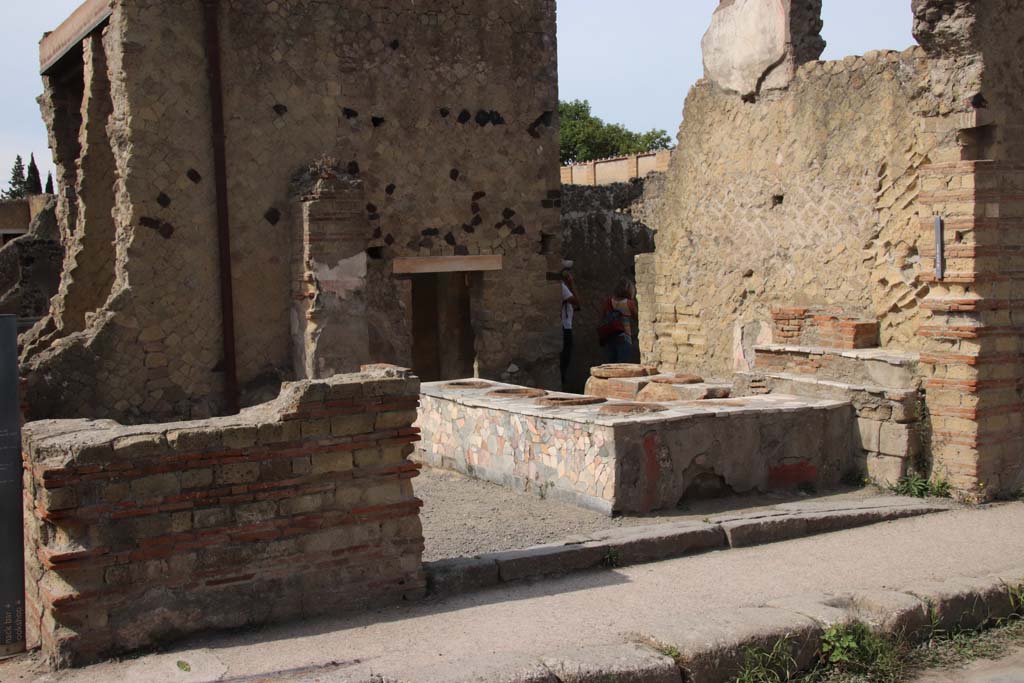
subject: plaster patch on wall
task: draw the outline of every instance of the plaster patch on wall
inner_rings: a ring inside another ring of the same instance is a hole
[[[363,289],[367,275],[367,256],[365,252],[359,252],[353,256],[339,261],[337,265],[332,267],[312,261],[310,267],[321,291],[337,295],[340,299],[348,299],[353,292]]]

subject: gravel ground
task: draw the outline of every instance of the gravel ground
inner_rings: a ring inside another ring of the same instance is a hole
[[[787,502],[813,499],[808,495],[787,495],[777,494],[742,496],[693,503],[678,511],[643,517],[609,517],[558,501],[542,499],[534,494],[518,493],[497,485],[469,478],[454,472],[424,467],[419,477],[413,480],[416,495],[424,501],[421,517],[426,542],[424,560],[429,561],[525,548],[536,545],[561,541],[574,536],[618,527],[646,525],[691,519],[698,521],[715,514],[739,510],[749,512]],[[814,497],[818,500],[844,502],[878,495],[878,489],[868,488],[836,492]]]

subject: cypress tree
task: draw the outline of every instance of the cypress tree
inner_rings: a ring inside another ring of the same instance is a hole
[[[34,159],[34,154],[31,154],[26,176],[25,181],[25,190],[28,195],[37,195],[42,194],[43,190],[41,179],[38,167]]]
[[[26,197],[26,188],[25,169],[23,160],[21,156],[17,155],[11,171],[11,175],[8,189],[0,194],[0,198],[7,199],[18,199]]]
[[[45,194],[54,195],[54,187],[52,173],[48,173],[48,175],[45,187]]]

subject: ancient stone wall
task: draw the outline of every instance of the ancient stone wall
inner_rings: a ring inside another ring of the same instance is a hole
[[[645,196],[646,222],[658,229],[658,255],[638,258],[642,310],[641,343],[645,360],[667,369],[710,371],[745,367],[751,347],[770,342],[777,331],[800,334],[791,318],[783,325],[769,323],[771,308],[836,311],[841,340],[850,336],[851,324],[878,322],[879,343],[888,349],[919,351],[927,396],[926,455],[934,475],[951,481],[963,494],[980,499],[1013,492],[1021,486],[1021,404],[1018,393],[1020,332],[1015,323],[1018,240],[1012,235],[1024,213],[1021,207],[1021,59],[1022,5],[1012,0],[978,3],[961,0],[914,0],[915,34],[921,46],[900,53],[875,52],[837,62],[803,64],[783,90],[764,90],[743,98],[715,83],[730,71],[715,67],[689,94],[679,139],[689,141],[675,156],[664,183]],[[944,273],[936,272],[935,216],[943,219]]]
[[[573,272],[581,302],[581,310],[575,314],[574,325],[575,349],[565,390],[580,392],[590,374],[590,367],[606,362],[606,352],[600,345],[597,333],[603,302],[612,293],[618,279],[624,277],[635,279],[635,256],[654,251],[654,231],[634,216],[634,205],[641,201],[646,181],[641,179],[632,182],[593,187],[571,185],[563,186],[561,241],[563,258],[574,261]]]
[[[30,646],[39,644],[48,663],[61,667],[150,646],[204,630],[243,626],[380,605],[422,595],[424,587],[421,560],[423,537],[411,481],[418,469],[406,459],[419,435],[411,426],[416,417],[419,380],[399,368],[371,367],[358,374],[287,384],[276,400],[225,419],[126,427],[111,421],[47,421],[25,425],[27,617]]]
[[[557,384],[558,328],[549,323],[559,300],[558,284],[545,277],[552,265],[540,251],[542,233],[557,233],[559,202],[554,1],[381,3],[358,0],[334,3],[224,1],[220,5],[229,202],[239,375],[245,402],[257,399],[295,372],[291,321],[292,228],[299,217],[293,182],[324,160],[362,181],[364,229],[352,242],[380,259],[385,269],[395,257],[502,254],[503,271],[483,275],[474,296],[475,351],[481,374],[497,376],[514,363],[523,382]],[[205,74],[203,2],[117,1],[103,38],[112,105],[108,133],[117,177],[114,207],[116,273],[110,296],[79,334],[61,335],[30,357],[30,401],[35,415],[112,415],[128,420],[214,415],[223,405],[223,369],[209,86]],[[65,187],[75,187],[74,170],[82,146],[63,142],[74,111],[90,116],[89,102],[73,108],[75,89],[51,81],[43,102]],[[405,338],[369,347],[371,359],[410,362],[411,328],[407,320],[390,321]],[[58,392],[48,378],[58,378],[73,390]]]
[[[31,220],[30,207],[27,200],[9,200],[5,201],[0,201],[0,233],[11,233],[15,232],[22,233],[26,231]]]
[[[852,316],[878,320],[882,345],[917,349],[916,327],[921,316],[920,299],[929,291],[920,279],[919,171],[939,143],[936,133],[922,131],[921,110],[936,103],[928,88],[930,64],[919,47],[902,53],[878,52],[837,62],[804,64],[786,91],[750,104],[704,80],[690,91],[680,137],[691,142],[676,155],[658,196],[645,197],[645,221],[658,229],[657,257],[645,257],[637,266],[642,275],[641,302],[645,311],[641,342],[645,360],[676,369],[727,371],[732,369],[735,341],[765,340],[772,304],[835,307]]]
[[[48,313],[51,298],[55,293],[59,283],[63,253],[55,213],[55,198],[49,197],[49,201],[39,210],[25,234],[0,247],[0,314],[18,315],[20,327],[29,326]]]

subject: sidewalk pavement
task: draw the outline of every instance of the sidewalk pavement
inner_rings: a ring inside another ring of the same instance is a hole
[[[973,663],[961,669],[928,672],[916,679],[913,683],[1024,683],[1024,646],[1004,658],[997,660],[986,660]]]
[[[600,570],[530,583],[508,584],[491,590],[350,617],[327,619],[192,640],[169,652],[67,672],[35,674],[25,670],[25,661],[0,666],[0,680],[75,683],[107,681],[138,683],[233,681],[353,683],[374,680],[425,683],[463,681],[552,681],[552,669],[570,670],[587,660],[631,662],[658,658],[658,654],[633,643],[652,640],[667,645],[719,637],[769,601],[814,594],[839,594],[855,590],[897,590],[954,577],[975,577],[1024,570],[1024,503],[1009,503],[974,509],[963,509],[752,548],[736,549],[613,570]]]

